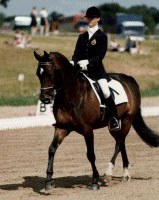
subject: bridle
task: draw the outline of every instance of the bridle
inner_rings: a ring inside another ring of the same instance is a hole
[[[47,87],[43,87],[39,89],[42,91],[44,91],[53,89],[53,92],[56,93],[65,87],[65,85],[61,86],[60,88],[56,88],[53,86]],[[50,62],[39,62],[38,65],[43,65],[43,66],[47,65],[51,65],[54,63]],[[81,71],[81,70],[82,69],[78,70],[74,77],[74,79],[69,81],[68,84],[72,83],[76,78]],[[54,69],[57,69],[55,66]]]
[[[49,89],[53,89],[53,86],[49,87],[45,87],[39,89],[42,91],[49,90]]]
[[[44,65],[50,65],[48,64],[52,65],[52,63],[50,62],[40,62],[37,64]]]
[[[50,62],[40,62],[37,64],[41,66],[42,64],[43,66],[48,65],[52,65],[52,63]],[[53,89],[55,90],[53,86],[49,86],[51,87],[45,87],[39,89],[42,91]],[[55,69],[56,69],[56,68],[55,67]]]

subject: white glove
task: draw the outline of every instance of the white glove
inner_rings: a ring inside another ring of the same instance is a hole
[[[83,70],[87,70],[87,66],[89,63],[89,61],[87,60],[80,60],[80,62],[79,60],[77,64],[79,64],[79,65],[82,69]]]
[[[70,63],[73,67],[74,65],[74,61],[72,60],[71,59]]]

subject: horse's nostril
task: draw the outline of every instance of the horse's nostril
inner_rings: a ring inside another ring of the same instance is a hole
[[[45,104],[49,104],[50,103],[50,99],[49,98],[45,98],[44,101]]]
[[[42,95],[40,95],[40,99],[44,104],[48,104],[52,101],[51,100],[49,97]]]

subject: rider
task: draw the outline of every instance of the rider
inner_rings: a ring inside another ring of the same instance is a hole
[[[110,92],[107,81],[109,77],[104,69],[104,67],[102,61],[106,53],[107,49],[107,35],[99,29],[99,22],[101,18],[101,14],[98,8],[94,6],[89,8],[88,8],[86,12],[86,16],[88,23],[88,30],[82,34],[80,34],[78,39],[76,45],[72,59],[73,60],[69,62],[73,65],[79,64],[79,65],[82,69],[83,70],[87,70],[88,74],[89,77],[97,81],[99,84],[103,93],[105,99],[105,103],[109,110],[110,115],[110,119],[108,124],[109,130],[114,131],[120,130],[120,128],[118,116],[115,104]]]

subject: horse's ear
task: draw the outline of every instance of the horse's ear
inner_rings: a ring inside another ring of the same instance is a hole
[[[49,58],[49,54],[45,51],[44,52],[44,56],[45,58]]]
[[[34,51],[34,56],[39,62],[41,58],[41,56],[40,55],[35,52],[37,51]]]

